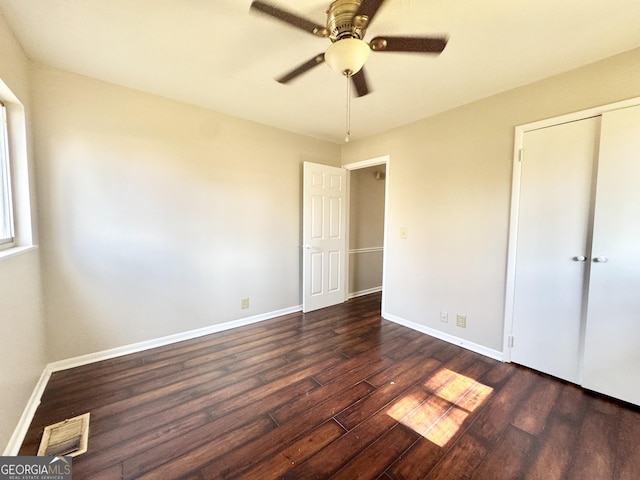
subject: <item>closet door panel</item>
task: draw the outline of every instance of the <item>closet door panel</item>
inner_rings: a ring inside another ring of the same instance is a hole
[[[583,385],[588,388],[632,403],[640,405],[640,106],[604,113],[602,122],[594,223],[594,230],[584,357]]]
[[[593,176],[599,130],[599,118],[590,118],[527,132],[523,138],[524,158],[521,168],[513,316],[513,330],[514,342],[511,354],[512,361],[575,383],[579,383],[586,284],[589,262],[584,260],[589,254],[593,188]]]

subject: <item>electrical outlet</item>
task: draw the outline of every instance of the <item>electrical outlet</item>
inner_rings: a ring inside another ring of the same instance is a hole
[[[242,298],[241,301],[241,309],[248,309],[249,307],[249,299],[248,297],[246,298]]]
[[[448,313],[445,311],[441,311],[440,314],[440,321],[444,323],[448,323]]]
[[[456,322],[457,326],[462,328],[466,328],[466,315],[458,314],[457,314],[456,318]]]
[[[400,239],[407,239],[408,237],[408,231],[406,227],[401,227],[400,230]]]

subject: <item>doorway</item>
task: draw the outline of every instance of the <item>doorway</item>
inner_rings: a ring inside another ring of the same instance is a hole
[[[386,223],[390,160],[389,155],[342,166],[338,168],[309,162],[304,163],[303,184],[302,309],[306,312],[341,303],[350,298],[382,291],[382,312],[385,304],[384,289],[386,272],[384,250],[386,243]],[[352,173],[358,193],[351,195],[350,181]],[[352,203],[354,207],[354,214],[350,215]]]
[[[343,166],[348,172],[349,191],[348,200],[348,256],[346,278],[348,298],[352,298],[373,293],[384,291],[384,251],[386,235],[385,225],[389,166],[389,157],[385,156]]]

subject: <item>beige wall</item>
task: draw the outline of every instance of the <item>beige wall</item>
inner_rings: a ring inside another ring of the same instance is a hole
[[[338,146],[47,67],[34,67],[32,79],[41,208],[40,222],[45,300],[52,360],[63,359],[255,315],[300,306],[300,241],[302,161],[340,165]],[[250,298],[250,309],[240,310],[242,297]]]
[[[39,251],[35,249],[18,255],[0,259],[0,353],[0,404],[2,411],[0,418],[0,452],[2,452],[15,428],[29,398],[45,365],[45,329],[42,311],[39,266]],[[29,98],[28,61],[5,23],[4,17],[0,15],[0,79],[23,105],[28,116]],[[25,199],[21,199],[21,206],[28,208],[32,207],[28,193]],[[33,172],[32,165],[28,165],[25,173],[32,178]]]
[[[386,312],[397,317],[453,335],[495,350],[502,350],[505,278],[514,130],[517,125],[634,97],[640,95],[640,48],[582,68],[467,105],[382,134],[345,145],[343,149],[343,165],[384,155],[390,155],[387,223],[389,231],[385,254],[387,258]],[[467,314],[467,329],[461,329],[455,325],[455,313]],[[441,309],[449,312],[449,323],[441,323],[438,316]],[[407,227],[408,239],[399,240],[400,227]]]
[[[350,171],[349,255],[349,294],[355,294],[382,287],[382,275],[383,251],[361,250],[363,249],[382,248],[384,244],[384,223],[385,181],[383,175],[380,179],[376,179],[376,172],[384,173],[386,168],[384,164]]]
[[[3,354],[0,370],[1,402],[4,414],[0,424],[0,446],[7,441],[46,361],[61,359],[298,305],[300,301],[301,164],[305,160],[338,165],[390,154],[386,310],[397,317],[435,328],[496,350],[501,350],[513,132],[517,125],[640,95],[640,49],[341,147],[46,67],[29,68],[28,62],[0,16],[0,77],[33,113],[41,248],[0,261],[0,348]],[[439,322],[439,310],[467,314],[467,330]],[[41,311],[40,268],[43,272],[47,329]],[[250,297],[251,309],[240,310],[240,297]],[[407,227],[408,239],[399,240],[400,227]],[[50,355],[45,358],[45,333]]]

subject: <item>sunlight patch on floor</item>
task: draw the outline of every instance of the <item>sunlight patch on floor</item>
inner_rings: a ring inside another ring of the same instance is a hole
[[[457,432],[467,417],[481,405],[492,393],[494,389],[473,379],[447,369],[441,369],[424,384],[425,388],[415,389],[394,403],[386,412],[391,417],[440,447],[444,447]]]

